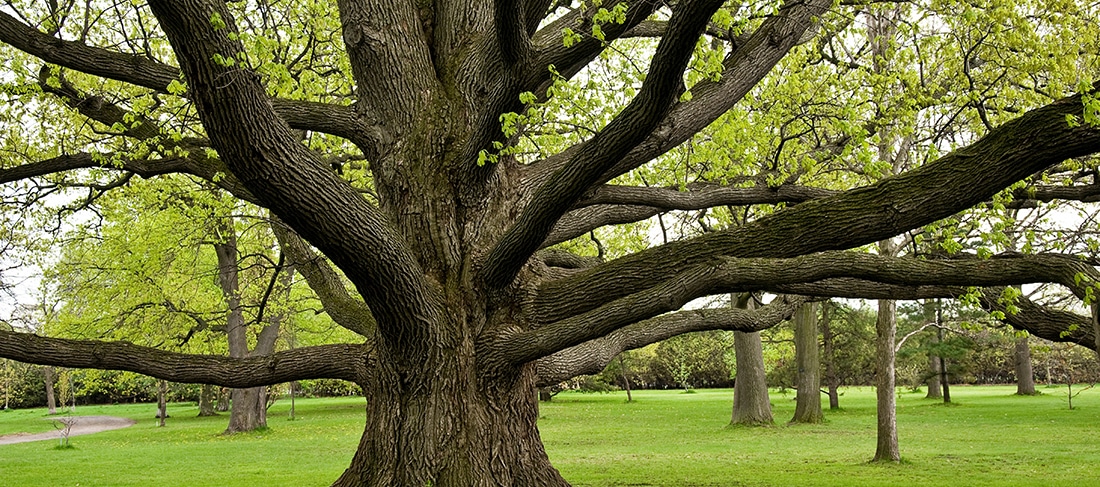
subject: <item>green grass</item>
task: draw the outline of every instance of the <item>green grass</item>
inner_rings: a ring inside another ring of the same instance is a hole
[[[1100,387],[1075,397],[1073,412],[1067,409],[1064,388],[1043,389],[1044,396],[1014,397],[1012,387],[956,387],[951,390],[957,405],[948,407],[917,394],[900,394],[898,404],[900,443],[904,462],[900,465],[867,464],[875,448],[874,390],[867,388],[848,388],[840,400],[844,410],[826,413],[826,424],[788,426],[783,423],[793,415],[793,395],[772,394],[777,425],[769,428],[728,428],[732,394],[730,390],[700,390],[695,394],[667,391],[635,391],[636,403],[626,403],[623,393],[601,394],[562,393],[541,406],[540,428],[550,457],[563,475],[577,486],[744,486],[1043,485],[1100,485],[1100,441]],[[74,449],[57,450],[55,441],[0,446],[0,486],[178,486],[329,485],[348,464],[363,427],[362,398],[299,400],[297,421],[286,420],[288,401],[281,401],[270,410],[268,431],[222,437],[228,417],[196,418],[197,409],[187,404],[171,404],[167,428],[156,428],[153,405],[78,406],[78,415],[106,414],[133,418],[139,423],[131,428],[72,438]],[[51,430],[43,409],[0,412],[0,433]]]

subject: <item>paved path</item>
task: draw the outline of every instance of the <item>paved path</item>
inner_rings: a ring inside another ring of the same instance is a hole
[[[133,419],[108,416],[74,416],[66,417],[43,418],[49,421],[67,420],[72,419],[74,423],[69,433],[70,437],[129,427],[136,423]],[[58,440],[61,436],[61,431],[56,430],[34,434],[28,433],[18,433],[0,436],[0,445],[45,440]]]

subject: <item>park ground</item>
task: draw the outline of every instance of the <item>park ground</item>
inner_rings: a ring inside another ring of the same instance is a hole
[[[771,392],[777,426],[766,428],[728,428],[732,394],[731,390],[635,391],[636,402],[626,403],[625,393],[589,394],[566,392],[541,405],[540,427],[549,455],[562,474],[577,486],[787,486],[997,485],[1001,486],[1100,485],[1100,441],[1100,388],[1085,390],[1073,398],[1074,410],[1069,410],[1066,386],[1041,388],[1042,396],[1014,397],[1014,386],[952,387],[953,405],[946,406],[919,393],[900,392],[898,404],[899,435],[904,462],[899,465],[868,464],[875,446],[874,389],[849,387],[841,398],[841,411],[826,411],[826,424],[786,426],[794,407],[793,392]],[[269,411],[269,430],[232,436],[220,436],[228,417],[198,418],[194,404],[171,404],[166,428],[157,428],[153,405],[77,406],[77,415],[112,415],[137,420],[133,427],[72,438],[73,449],[58,449],[56,440],[0,446],[0,486],[178,486],[329,485],[349,462],[364,423],[362,398],[297,400],[296,420],[288,420],[289,401],[279,401]],[[44,432],[53,429],[43,409],[0,411],[0,434]]]

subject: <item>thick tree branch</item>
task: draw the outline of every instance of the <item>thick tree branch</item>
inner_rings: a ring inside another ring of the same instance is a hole
[[[525,69],[526,76],[522,91],[530,91],[539,96],[543,96],[552,76],[548,68],[552,65],[558,73],[568,79],[580,71],[605,49],[609,43],[646,19],[661,6],[661,2],[649,0],[628,2],[623,24],[611,23],[600,26],[604,36],[603,41],[591,35],[593,19],[597,9],[593,8],[577,8],[562,16],[537,31],[531,38],[536,51]],[[566,43],[564,38],[566,29],[581,37],[580,41]],[[604,5],[609,10],[614,9],[619,2],[614,5]],[[532,3],[544,3],[544,0],[532,0]]]
[[[335,262],[347,274],[369,306],[384,337],[409,344],[430,344],[427,334],[442,308],[440,292],[430,286],[407,246],[380,211],[364,199],[305,148],[283,120],[277,118],[255,73],[238,66],[221,66],[212,59],[235,57],[244,50],[239,41],[230,38],[237,30],[225,3],[212,0],[150,1],[152,9],[172,43],[195,100],[202,123],[223,160],[237,177],[266,207]],[[227,24],[220,28],[209,21],[216,12]]]
[[[980,305],[988,312],[1000,312],[1004,314],[1002,321],[1019,330],[1026,331],[1038,337],[1057,342],[1073,342],[1092,349],[1096,347],[1092,327],[1088,326],[1090,317],[1038,304],[1023,296],[1018,297],[1013,304],[1016,308],[1014,314],[1002,300],[1003,287],[982,288],[978,297]],[[776,291],[803,293],[810,296],[905,300],[944,298],[957,298],[969,294],[969,289],[964,287],[932,285],[924,286],[908,286],[878,283],[864,280],[840,278],[810,283],[775,286]]]
[[[632,323],[678,309],[692,299],[713,294],[766,290],[774,291],[784,286],[840,278],[849,278],[903,286],[996,286],[1055,281],[1069,288],[1083,298],[1090,283],[1100,282],[1100,274],[1090,265],[1075,258],[1054,254],[1002,256],[990,259],[967,258],[936,260],[886,257],[854,252],[831,251],[784,259],[754,258],[720,258],[709,264],[699,264],[640,292],[611,301],[581,314],[575,314],[564,306],[551,304],[539,295],[532,316],[541,321],[556,320],[538,328],[502,339],[499,346],[502,355],[511,363],[524,363],[605,335]],[[552,296],[571,307],[587,307],[585,301],[601,301],[598,296]]]
[[[199,154],[186,157],[173,157],[158,159],[135,159],[110,153],[102,154],[75,153],[20,165],[5,169],[0,169],[0,184],[77,169],[94,168],[116,169],[131,172],[145,178],[174,173],[189,174],[211,182],[242,200],[259,204],[258,200],[217,159],[206,158]]]
[[[369,360],[364,346],[347,344],[315,346],[280,352],[264,357],[244,358],[176,353],[124,342],[111,342],[40,337],[32,334],[0,330],[0,357],[29,363],[68,367],[131,371],[174,382],[211,384],[236,388],[254,387],[307,379],[332,378],[363,383],[368,372]]]
[[[338,5],[345,48],[350,59],[358,97],[355,110],[368,119],[378,119],[386,126],[388,141],[399,139],[410,131],[414,116],[426,105],[428,95],[441,89],[435,83],[435,70],[431,58],[430,47],[421,26],[416,4],[410,1],[364,1],[338,0]]]
[[[531,45],[526,23],[524,18],[526,11],[523,7],[524,2],[520,0],[494,0],[494,20],[496,37],[504,62],[508,67],[527,60]]]
[[[522,266],[534,251],[538,249],[556,222],[583,194],[607,168],[644,138],[661,119],[682,88],[682,73],[704,26],[721,2],[713,0],[698,0],[681,4],[670,20],[669,34],[663,38],[654,55],[649,73],[638,94],[624,110],[616,117],[595,137],[584,143],[572,160],[550,178],[536,193],[519,218],[490,253],[480,276],[490,287],[501,288],[510,284]]]
[[[1100,130],[1084,126],[1071,127],[1065,122],[1068,115],[1078,115],[1082,109],[1080,97],[1071,97],[1032,111],[997,128],[970,146],[953,152],[918,169],[830,197],[805,202],[739,227],[661,246],[615,260],[573,277],[543,284],[540,294],[546,296],[563,296],[585,289],[601,289],[601,294],[610,300],[637,292],[696,264],[711,262],[718,256],[753,257],[757,256],[788,257],[824,250],[850,248],[884,239],[948,216],[987,200],[1000,190],[1045,168],[1068,159],[1100,151]],[[575,306],[573,312],[580,313],[600,304]]]
[[[637,348],[685,333],[710,330],[727,330],[747,332],[758,331],[772,327],[789,318],[794,311],[808,299],[800,297],[787,297],[775,300],[764,307],[752,310],[725,308],[688,310],[667,314],[639,322],[619,329],[606,336],[591,340],[540,359],[536,363],[539,387],[553,385],[578,375],[599,373],[615,356],[624,351]]]
[[[695,183],[687,186],[685,192],[675,188],[642,187],[613,185],[605,185],[598,188],[587,197],[577,203],[577,207],[596,205],[628,205],[653,207],[664,211],[675,210],[696,210],[719,206],[738,206],[762,204],[795,203],[831,196],[839,193],[838,191],[795,185],[735,187],[709,183]]]
[[[79,42],[63,40],[24,24],[11,15],[0,11],[0,41],[46,62],[89,74],[132,84],[165,93],[169,84],[182,78],[179,69],[142,56],[127,54],[87,45]],[[360,119],[350,107],[309,101],[275,99],[271,101],[276,111],[291,126],[297,129],[321,132],[347,138],[366,150],[375,145],[375,140],[381,136],[380,130]]]

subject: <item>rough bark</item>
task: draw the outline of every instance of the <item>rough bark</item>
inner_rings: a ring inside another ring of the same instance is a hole
[[[1080,112],[1080,98],[1067,99],[1031,112],[921,170],[861,189],[802,203],[742,227],[665,246],[575,272],[551,272],[532,254],[553,236],[552,229],[598,186],[670,150],[724,113],[772,69],[832,3],[825,0],[785,3],[727,55],[721,80],[696,83],[691,101],[679,102],[685,67],[718,1],[630,2],[627,21],[604,26],[611,39],[636,26],[663,4],[673,11],[639,94],[600,134],[552,157],[526,166],[510,156],[482,166],[476,156],[500,140],[500,114],[520,110],[519,94],[529,91],[544,96],[551,63],[566,77],[578,73],[607,46],[587,33],[595,9],[575,9],[538,30],[551,5],[548,0],[419,4],[376,0],[338,2],[343,41],[356,92],[337,106],[271,99],[263,78],[244,64],[213,61],[246,58],[231,5],[215,0],[156,0],[148,3],[175,54],[178,69],[153,60],[54,38],[0,13],[0,40],[52,63],[159,91],[182,75],[190,102],[233,188],[239,186],[328,259],[354,285],[354,293],[303,244],[293,260],[317,291],[336,321],[367,338],[367,344],[304,348],[260,357],[236,346],[231,358],[176,354],[124,344],[51,339],[0,331],[0,355],[33,362],[134,370],[168,380],[246,388],[304,378],[335,377],[357,381],[367,396],[367,424],[357,452],[337,485],[563,485],[537,438],[535,385],[556,375],[573,374],[604,360],[579,360],[588,346],[625,347],[693,329],[727,328],[751,331],[770,325],[783,306],[740,316],[730,310],[678,310],[696,296],[787,286],[828,285],[842,278],[879,286],[1000,285],[1050,278],[1052,266],[1004,259],[981,263],[891,263],[838,254],[768,261],[870,243],[959,212],[1045,166],[1100,150],[1100,135],[1088,126],[1067,127],[1066,116]],[[368,198],[337,175],[302,140],[295,128],[346,136],[368,160],[372,192]],[[128,170],[154,172],[168,166],[214,180],[209,167],[168,160],[158,169],[142,169],[144,161],[126,161]],[[564,25],[586,34],[576,47],[562,45]],[[1056,281],[1072,281],[1073,266],[1062,261]],[[56,161],[74,169],[92,156]]]
[[[1031,359],[1029,341],[1029,337],[1025,335],[1016,340],[1015,345],[1015,371],[1017,379],[1017,395],[1035,395],[1037,392],[1035,388],[1034,374]]]
[[[877,434],[876,451],[872,461],[881,462],[899,462],[901,457],[898,443],[896,419],[895,376],[896,303],[891,300],[879,300],[876,323],[876,384]]]
[[[735,332],[734,339],[736,370],[732,419],[730,424],[750,426],[772,425],[774,421],[766,381],[760,332]]]
[[[821,423],[824,419],[821,406],[820,387],[820,360],[818,336],[818,321],[815,303],[808,303],[799,308],[792,320],[795,330],[795,359],[798,374],[796,381],[797,392],[795,412],[791,423]]]
[[[738,332],[734,332],[735,372],[734,395],[731,424],[750,426],[770,425],[774,423],[766,381],[760,332]],[[751,293],[744,293],[730,296],[736,309],[752,309],[754,302]]]

